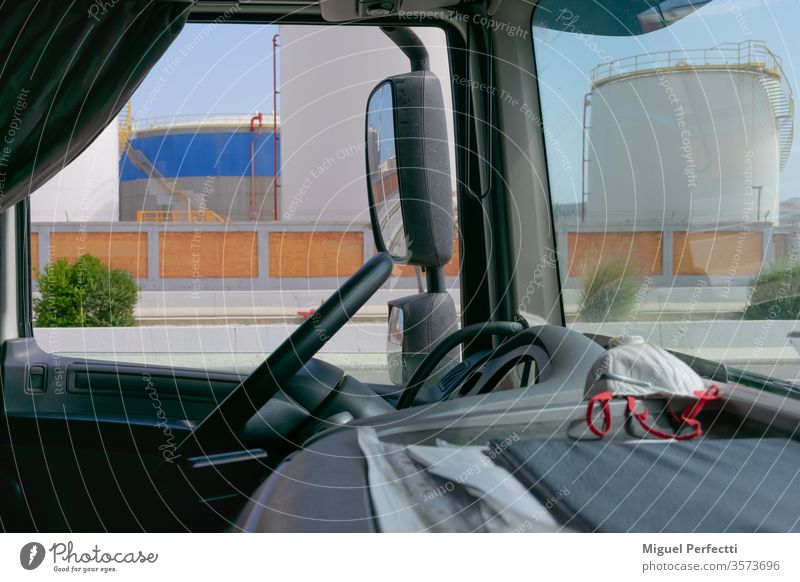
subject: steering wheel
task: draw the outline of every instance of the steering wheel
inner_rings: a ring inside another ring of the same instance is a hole
[[[547,381],[553,386],[575,388],[579,396],[589,369],[604,351],[601,346],[577,331],[566,327],[551,325],[542,325],[525,328],[521,323],[503,322],[493,322],[482,324],[475,324],[458,331],[441,341],[420,364],[408,382],[398,401],[397,408],[402,409],[411,405],[426,380],[443,357],[458,345],[481,335],[495,335],[509,338],[489,355],[475,362],[461,377],[462,390],[458,390],[457,397],[491,392],[510,369],[519,364],[534,361],[538,364],[537,383]],[[449,391],[439,393],[438,399],[442,400],[453,394],[454,385]],[[472,375],[475,382],[467,382]]]
[[[192,457],[198,454],[207,455],[241,448],[239,434],[249,419],[253,417],[261,407],[276,395],[350,319],[382,286],[392,274],[393,262],[389,254],[384,252],[375,255],[352,276],[279,346],[182,441],[176,450],[176,456]]]
[[[441,360],[452,350],[459,345],[486,335],[493,335],[507,337],[515,335],[524,329],[524,325],[516,322],[490,322],[475,324],[461,329],[440,341],[418,366],[407,383],[397,402],[397,410],[409,407],[412,403],[427,379]]]

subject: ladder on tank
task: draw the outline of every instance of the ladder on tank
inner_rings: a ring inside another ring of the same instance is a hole
[[[186,204],[191,216],[193,202],[192,198],[194,193],[183,187],[177,178],[167,178],[153,165],[144,153],[134,147],[128,142],[127,147],[125,151],[127,159],[135,166],[148,175],[149,179],[157,184],[166,192],[175,195],[184,201]],[[213,222],[226,222],[225,218],[213,211],[209,210],[203,211],[212,214],[214,218]],[[203,206],[201,205],[195,204],[195,206]]]
[[[761,84],[769,101],[774,117],[778,143],[780,170],[784,168],[789,158],[793,142],[794,126],[794,105],[792,96],[783,85],[782,78],[769,74],[764,74],[761,78]]]

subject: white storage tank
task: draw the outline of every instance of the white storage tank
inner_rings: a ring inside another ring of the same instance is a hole
[[[79,156],[31,195],[31,220],[35,223],[78,222],[104,222],[117,221],[119,217],[118,201],[119,181],[118,165],[119,155],[119,128],[116,118]]]
[[[584,188],[581,218],[586,224],[711,225],[764,222],[776,224],[779,216],[778,174],[789,155],[793,134],[793,100],[779,60],[763,43],[750,41],[740,44],[725,44],[714,48],[639,55],[601,65],[592,72],[592,90],[586,99],[584,139]]]

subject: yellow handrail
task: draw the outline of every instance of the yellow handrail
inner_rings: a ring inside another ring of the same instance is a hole
[[[740,43],[724,43],[712,48],[662,51],[635,55],[600,64],[591,71],[591,80],[594,85],[616,78],[647,71],[680,67],[694,68],[712,66],[749,66],[762,69],[784,77],[780,58],[769,50],[764,42],[748,40]]]
[[[794,133],[794,101],[792,88],[783,70],[781,58],[773,53],[763,41],[748,40],[738,43],[723,43],[711,48],[701,49],[673,50],[639,54],[600,64],[590,71],[593,89],[614,81],[647,75],[658,74],[675,71],[706,69],[723,70],[745,70],[778,80],[782,95],[768,94],[777,123],[780,154],[780,164],[781,170],[788,160],[792,146]]]
[[[219,214],[212,210],[145,210],[141,211],[137,211],[137,222],[196,222],[225,223],[225,221]]]

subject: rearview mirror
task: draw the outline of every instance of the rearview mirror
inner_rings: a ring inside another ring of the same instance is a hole
[[[389,307],[388,361],[391,382],[403,385],[419,364],[439,341],[457,329],[456,305],[446,288],[444,267],[453,256],[454,240],[453,198],[446,116],[441,86],[437,77],[425,69],[386,79],[373,90],[368,102],[366,120],[366,157],[370,215],[376,246],[391,255],[395,262],[424,267],[427,281],[427,292],[391,301]]]
[[[453,256],[454,224],[450,160],[444,100],[438,78],[428,71],[417,71],[387,79],[375,88],[368,101],[366,121],[366,154],[370,215],[376,244],[379,250],[388,252],[396,262],[427,267],[444,266]]]

